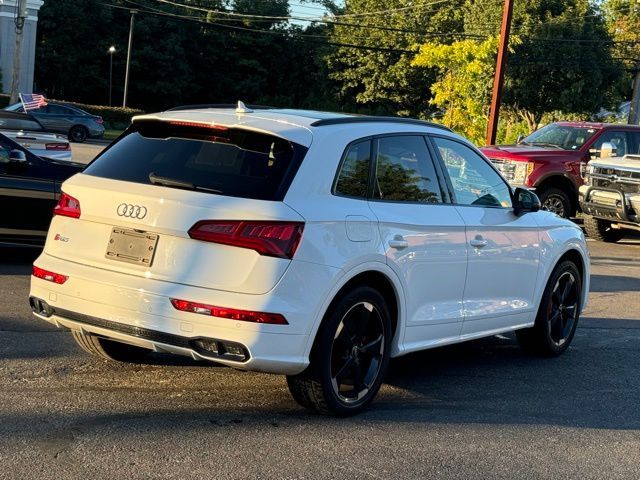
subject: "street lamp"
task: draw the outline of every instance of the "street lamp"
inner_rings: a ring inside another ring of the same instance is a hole
[[[113,45],[109,47],[108,52],[110,55],[110,59],[109,80],[109,106],[112,106],[112,81],[113,59],[113,55],[116,51],[115,45],[114,47]]]

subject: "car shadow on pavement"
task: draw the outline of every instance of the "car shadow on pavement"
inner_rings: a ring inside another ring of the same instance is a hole
[[[0,275],[30,275],[32,270],[32,265],[34,261],[40,254],[42,250],[40,247],[10,247],[0,246]]]
[[[579,428],[640,429],[640,411],[637,407],[637,400],[640,396],[640,372],[634,367],[637,349],[640,344],[640,332],[632,334],[632,338],[593,339],[594,335],[586,330],[579,329],[573,346],[559,358],[538,358],[529,356],[520,349],[513,336],[498,336],[467,343],[425,351],[398,358],[392,362],[386,381],[394,392],[391,396],[383,394],[373,410],[401,412],[406,406],[411,407],[411,420],[449,423],[530,424],[567,426]]]

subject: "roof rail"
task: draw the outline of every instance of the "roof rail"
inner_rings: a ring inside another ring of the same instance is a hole
[[[443,125],[432,122],[409,118],[401,117],[377,116],[346,116],[344,117],[337,117],[317,120],[310,124],[311,126],[318,127],[322,126],[346,124],[357,123],[382,123],[387,122],[409,124],[432,127],[448,131],[452,131],[451,129]]]
[[[236,104],[197,104],[193,105],[184,105],[171,108],[164,111],[178,111],[189,110],[212,109],[236,109],[238,105]],[[273,109],[277,107],[258,105],[245,105],[245,107],[254,110],[258,110]]]

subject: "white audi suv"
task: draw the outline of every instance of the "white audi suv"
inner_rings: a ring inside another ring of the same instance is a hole
[[[80,347],[96,356],[123,361],[141,361],[150,352],[175,353],[242,369],[286,375],[291,393],[299,404],[325,414],[348,415],[366,408],[379,390],[390,358],[420,350],[513,331],[526,351],[548,356],[558,355],[568,348],[587,299],[590,266],[583,232],[573,223],[541,210],[533,192],[511,188],[475,146],[442,126],[412,119],[356,116],[314,111],[248,108],[241,104],[236,108],[196,106],[136,117],[127,131],[81,172],[64,182],[43,252],[34,263],[29,304],[37,317],[70,330]]]

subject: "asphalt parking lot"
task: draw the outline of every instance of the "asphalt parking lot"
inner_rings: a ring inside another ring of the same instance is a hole
[[[31,317],[27,301],[30,267],[36,252],[0,249],[0,478],[80,478],[491,478],[574,479],[637,478],[640,455],[640,368],[640,236],[612,245],[589,242],[593,262],[591,298],[569,352],[558,359],[534,359],[523,354],[511,336],[497,337],[462,345],[437,349],[395,360],[377,401],[363,415],[347,419],[326,418],[307,413],[290,399],[284,377],[243,372],[161,355],[147,365],[111,364],[89,357],[76,347],[69,334]]]
[[[73,161],[85,164],[89,163],[90,161],[108,145],[108,142],[103,140],[89,140],[84,143],[71,143],[72,155]]]

